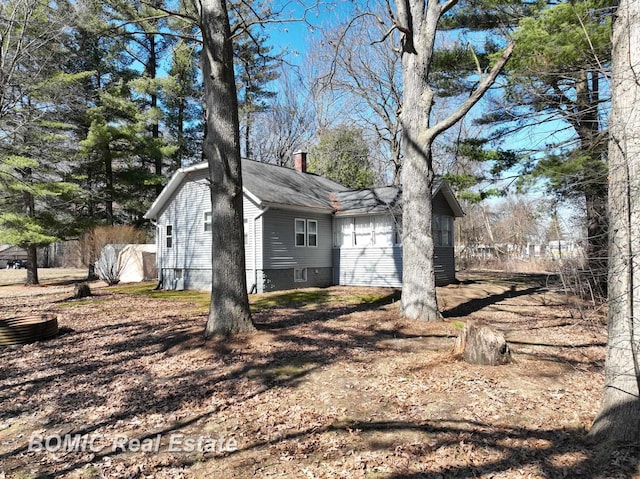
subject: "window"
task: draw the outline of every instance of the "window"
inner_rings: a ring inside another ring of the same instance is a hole
[[[453,218],[449,216],[439,215],[434,215],[433,220],[433,230],[434,246],[453,246]]]
[[[295,246],[306,246],[306,221],[303,219],[295,219]]]
[[[208,232],[212,231],[212,214],[209,210],[209,212],[204,212],[204,232]]]
[[[453,218],[449,216],[443,216],[441,221],[442,225],[442,246],[453,246]]]
[[[249,221],[246,217],[243,221],[244,238],[244,242],[245,246],[249,245],[250,243],[250,238]]]
[[[341,218],[335,218],[334,247],[350,247],[354,246],[363,247],[372,245],[379,246],[392,246],[401,244],[400,231],[400,223],[398,219],[391,216],[383,215],[374,216]]]
[[[349,247],[353,246],[353,218],[335,218],[334,247],[343,247],[341,246]]]
[[[369,217],[356,217],[355,220],[355,246],[367,246],[372,244],[372,238],[371,221]]]
[[[294,268],[294,282],[306,282],[307,280],[307,268]]]
[[[317,220],[307,220],[307,246],[312,247],[318,247],[318,239]]]
[[[434,246],[442,246],[442,242],[441,219],[441,215],[434,215],[433,217],[432,230]]]
[[[166,247],[168,248],[172,248],[173,240],[173,236],[172,225],[167,225],[166,228]]]
[[[393,218],[389,216],[378,216],[372,218],[373,234],[373,243],[377,246],[393,246],[395,243],[395,231]]]

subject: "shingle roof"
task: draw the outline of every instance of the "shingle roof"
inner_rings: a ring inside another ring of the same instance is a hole
[[[401,194],[400,188],[392,186],[362,190],[351,190],[344,192],[337,192],[334,196],[334,209],[339,213],[368,213],[387,212],[391,209],[398,208],[400,204]]]
[[[400,188],[393,186],[361,190],[351,190],[336,182],[314,174],[302,172],[288,168],[249,160],[242,160],[243,190],[263,205],[285,206],[323,209],[337,214],[380,213],[399,208],[402,194]],[[188,167],[179,169],[170,180],[144,217],[150,219],[158,216],[171,196],[190,175],[208,170],[208,163],[201,163]],[[456,216],[464,215],[448,184],[440,179],[436,179],[433,190],[433,196],[442,191]]]
[[[242,165],[243,188],[258,198],[264,203],[279,205],[298,206],[333,210],[330,194],[349,190],[341,184],[320,176],[270,164],[261,163],[249,160],[243,160]]]

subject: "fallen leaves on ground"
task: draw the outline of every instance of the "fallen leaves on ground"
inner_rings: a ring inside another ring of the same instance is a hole
[[[258,333],[225,341],[203,341],[202,334],[206,318],[196,304],[130,294],[93,284],[94,297],[69,300],[73,286],[32,289],[5,286],[0,302],[0,318],[43,311],[57,313],[62,334],[53,340],[0,349],[0,477],[220,478],[474,478],[632,477],[635,470],[633,455],[618,453],[614,461],[600,462],[583,438],[598,409],[603,386],[605,326],[601,312],[586,319],[575,311],[581,303],[527,277],[500,279],[477,275],[463,277],[466,281],[437,290],[447,321],[431,324],[407,321],[398,314],[397,303],[355,303],[353,297],[393,296],[392,290],[336,287],[325,291],[331,300],[264,308],[253,314]],[[474,366],[454,360],[450,352],[461,321],[480,319],[505,332],[517,362],[499,367]],[[91,447],[76,446],[55,451],[37,450],[38,441],[68,435],[86,438]]]

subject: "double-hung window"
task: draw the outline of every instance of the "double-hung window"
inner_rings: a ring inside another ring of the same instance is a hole
[[[212,213],[213,212],[209,211],[208,212],[204,212],[204,231],[207,232],[211,232],[212,230]]]
[[[295,246],[299,246],[301,247],[306,246],[306,219],[295,219]]]
[[[173,242],[173,230],[172,225],[167,225],[166,228],[166,247],[168,248],[172,248]]]
[[[318,227],[317,220],[310,220],[297,218],[295,221],[295,246],[300,247],[318,247]]]
[[[316,220],[307,220],[307,246],[312,247],[318,247],[318,228]]]

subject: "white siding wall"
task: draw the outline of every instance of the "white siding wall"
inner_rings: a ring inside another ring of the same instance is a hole
[[[209,173],[205,171],[197,176],[192,176],[179,187],[166,208],[159,216],[157,222],[157,267],[162,269],[164,288],[169,289],[179,288],[208,289],[211,284],[211,231],[205,231],[204,223],[205,213],[211,211],[209,185],[205,178]],[[252,286],[254,281],[253,266],[254,247],[253,241],[258,240],[256,251],[256,265],[259,271],[262,267],[262,217],[256,221],[254,238],[253,219],[261,210],[245,195],[243,204],[244,215],[247,220],[249,242],[245,247],[248,289]],[[183,270],[184,284],[176,284],[175,270]],[[167,225],[172,225],[172,247],[167,247]]]
[[[402,250],[401,246],[387,247],[374,247],[361,248],[335,248],[334,253],[334,281],[340,285],[402,287]]]
[[[157,221],[160,234],[160,247],[158,251],[162,268],[177,269],[210,269],[211,263],[211,233],[204,231],[204,213],[211,210],[209,187],[205,178],[207,171],[192,180],[186,181],[176,192],[169,202],[167,207],[159,216]],[[166,225],[172,225],[172,247],[168,248],[166,242]]]

